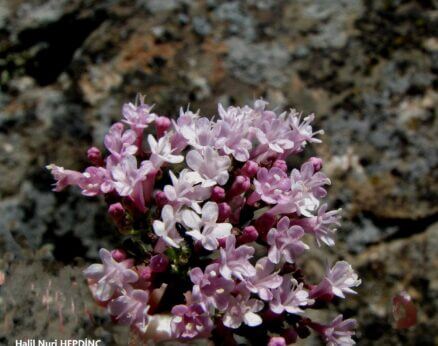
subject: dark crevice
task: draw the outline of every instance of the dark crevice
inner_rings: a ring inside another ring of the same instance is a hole
[[[389,241],[406,238],[413,236],[413,235],[422,233],[427,230],[430,226],[438,221],[438,213],[423,218],[415,219],[393,218],[383,218],[369,212],[367,212],[362,215],[366,218],[372,221],[375,226],[380,229],[396,228],[397,230],[395,232],[391,232],[387,237],[382,240]]]
[[[43,86],[48,85],[56,81],[59,75],[68,68],[75,52],[83,43],[88,36],[104,21],[108,14],[103,10],[99,10],[94,12],[91,17],[81,18],[77,18],[78,14],[74,13],[68,14],[64,16],[58,21],[41,28],[29,29],[20,33],[18,49],[22,51],[27,49],[36,45],[41,45],[42,48],[32,58],[26,62],[25,69],[26,73],[34,78],[39,85]]]

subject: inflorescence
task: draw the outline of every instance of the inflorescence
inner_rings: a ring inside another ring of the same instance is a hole
[[[340,220],[340,210],[328,210],[327,204],[321,204],[330,181],[321,171],[323,160],[313,157],[299,167],[289,170],[286,159],[303,151],[307,143],[320,143],[312,127],[313,114],[303,118],[294,110],[279,114],[266,108],[267,102],[258,99],[252,107],[218,107],[218,116],[211,119],[184,109],[176,120],[156,114],[140,97],[135,104],[129,103],[123,106],[123,120],[111,126],[103,141],[108,152],[105,158],[97,147],[88,149],[88,158],[92,165],[81,173],[53,165],[48,166],[56,181],[55,191],[59,191],[70,185],[78,186],[86,196],[104,195],[108,206],[108,212],[123,237],[120,248],[111,251],[100,249],[101,263],[89,266],[84,272],[94,297],[118,323],[127,324],[146,339],[161,340],[189,340],[197,338],[209,338],[233,345],[236,334],[259,343],[281,346],[309,336],[311,330],[319,334],[328,345],[352,345],[356,321],[338,316],[328,323],[315,322],[306,316],[306,310],[324,307],[335,297],[343,298],[361,283],[357,275],[346,261],[339,261],[327,267],[325,275],[317,285],[307,282],[297,260],[309,249],[306,235],[313,237],[317,246],[333,246],[336,228]]]

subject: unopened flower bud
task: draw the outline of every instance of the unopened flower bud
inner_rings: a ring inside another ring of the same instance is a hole
[[[114,203],[109,206],[108,212],[113,221],[117,224],[115,225],[120,225],[123,223],[125,216],[125,210],[121,203]]]
[[[278,337],[271,337],[269,342],[268,345],[269,346],[286,346],[286,340],[282,337],[276,336]]]
[[[274,162],[272,167],[275,167],[280,169],[285,172],[287,172],[287,164],[284,160],[278,159]]]
[[[216,187],[213,187],[211,195],[211,200],[215,202],[220,202],[224,200],[226,194],[224,189],[218,186],[214,186]]]
[[[247,191],[250,187],[251,183],[250,184],[250,179],[246,176],[237,176],[234,181],[230,189],[227,197],[230,198],[241,194]]]
[[[243,166],[241,169],[241,174],[250,178],[251,178],[256,175],[258,170],[259,166],[256,162],[252,161],[247,161]]]
[[[309,160],[309,162],[311,162],[314,168],[314,171],[317,172],[321,170],[323,165],[323,160],[321,158],[315,157],[311,157]]]
[[[138,269],[138,273],[140,278],[146,281],[148,281],[151,279],[152,275],[152,269],[148,266],[144,266]]]
[[[249,225],[251,226],[247,226],[243,229],[242,234],[238,239],[238,243],[241,244],[249,243],[254,241],[258,238],[258,234],[257,229],[253,226]]]
[[[169,259],[163,254],[160,254],[153,256],[150,261],[150,266],[153,272],[164,272],[167,270],[169,263]]]
[[[232,212],[231,208],[229,204],[225,202],[218,204],[218,213],[219,213],[218,217],[218,221],[221,222],[222,222],[228,218],[229,218]]]
[[[98,148],[94,147],[92,147],[88,149],[87,153],[87,157],[88,159],[93,165],[98,166],[102,166],[104,162],[102,158],[102,156],[101,152]]]
[[[158,138],[161,138],[165,133],[167,131],[171,124],[171,122],[169,118],[164,116],[161,116],[156,118],[155,123],[157,135]]]
[[[161,208],[168,203],[168,200],[164,192],[162,191],[156,191],[155,196],[155,200],[157,204],[158,207]]]
[[[112,250],[111,253],[112,256],[115,261],[119,262],[123,261],[127,259],[127,255],[125,251],[122,249],[114,249],[116,250]]]
[[[296,343],[298,336],[298,335],[294,328],[289,328],[283,332],[282,335],[284,338],[286,342],[287,345]]]
[[[266,212],[268,213],[265,213],[261,216],[255,221],[255,226],[258,231],[259,235],[263,238],[265,238],[270,229],[273,227],[276,221],[276,217],[270,213]]]

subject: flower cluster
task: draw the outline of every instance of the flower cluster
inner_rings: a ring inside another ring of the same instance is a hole
[[[312,128],[313,114],[304,118],[294,110],[279,114],[267,109],[267,103],[258,99],[252,107],[218,107],[218,115],[211,119],[183,109],[175,120],[155,114],[152,108],[141,99],[136,103],[125,104],[122,111],[123,120],[112,125],[105,137],[106,156],[94,147],[88,150],[88,158],[92,165],[81,173],[53,165],[48,166],[56,180],[55,192],[71,185],[78,186],[86,196],[104,195],[109,206],[107,211],[126,240],[114,251],[100,250],[101,264],[92,264],[84,272],[95,299],[106,308],[115,321],[130,325],[147,338],[157,340],[174,339],[219,338],[233,342],[233,335],[263,338],[271,345],[282,345],[307,336],[312,328],[330,345],[351,345],[355,321],[339,316],[324,325],[306,318],[306,310],[319,307],[337,297],[344,298],[361,282],[347,261],[339,261],[329,268],[318,284],[307,283],[299,267],[300,256],[310,249],[306,239],[313,237],[316,245],[333,245],[340,216],[340,210],[330,210],[321,202],[331,181],[321,172],[322,162],[320,158],[312,158],[290,171],[285,159],[302,151],[308,143],[320,142]]]

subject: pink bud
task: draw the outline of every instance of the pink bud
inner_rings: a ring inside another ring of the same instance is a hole
[[[298,337],[297,333],[294,328],[289,328],[283,332],[282,335],[284,337],[287,344],[292,344],[296,343]]]
[[[282,337],[278,337],[278,336],[276,337],[271,337],[269,342],[268,345],[269,346],[286,346],[286,340]]]
[[[127,259],[127,255],[125,251],[121,249],[116,249],[111,251],[112,256],[115,261],[119,262],[123,261]]]
[[[393,315],[396,322],[396,329],[404,329],[409,328],[413,326],[417,323],[417,310],[410,296],[407,292],[403,291],[397,295],[393,298]]]
[[[313,164],[314,170],[316,172],[317,172],[321,170],[323,165],[323,160],[320,158],[316,157],[312,157],[308,160]]]
[[[166,256],[162,254],[158,254],[158,255],[153,256],[150,261],[150,266],[153,272],[165,272],[167,269],[169,264],[169,260]]]
[[[252,161],[247,161],[243,166],[241,169],[241,174],[250,178],[251,178],[256,175],[258,170],[259,166],[256,162]]]
[[[117,225],[119,225],[123,223],[125,216],[125,210],[121,203],[114,203],[109,206],[108,212],[110,216]]]
[[[267,212],[260,216],[255,222],[255,226],[258,231],[259,235],[264,239],[269,231],[274,225],[276,221],[276,219],[275,215],[270,214],[272,213]]]
[[[247,191],[250,187],[251,183],[250,184],[250,179],[246,176],[237,176],[234,181],[227,195],[228,199],[241,194]]]
[[[147,281],[151,279],[152,275],[152,269],[148,266],[145,266],[138,268],[138,273],[141,279],[145,280]]]
[[[101,151],[97,148],[96,147],[92,147],[88,149],[87,153],[87,157],[88,159],[93,165],[98,166],[102,166],[104,163],[102,157]]]
[[[258,233],[256,228],[255,227],[250,225],[251,226],[247,226],[243,229],[242,234],[237,240],[239,244],[243,244],[248,243],[255,241],[258,237]]]
[[[272,168],[273,167],[276,167],[280,169],[285,172],[287,172],[287,165],[285,161],[280,159],[277,159],[273,164]]]
[[[161,208],[165,205],[168,204],[168,200],[164,192],[159,190],[155,192],[155,200],[157,204],[158,207]]]
[[[219,222],[223,222],[225,220],[230,216],[232,212],[231,208],[229,204],[225,202],[218,204],[218,209],[219,213],[218,220]]]
[[[164,116],[159,116],[161,117],[157,117],[155,121],[155,125],[158,139],[159,138],[161,138],[165,133],[167,131],[171,124],[171,122],[169,118]]]
[[[220,202],[224,200],[226,194],[224,189],[218,186],[214,186],[212,190],[211,196],[211,200],[215,202]]]

